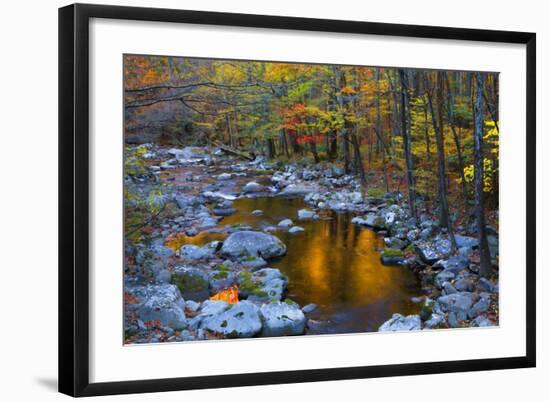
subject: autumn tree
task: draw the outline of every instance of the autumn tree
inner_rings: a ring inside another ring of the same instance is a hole
[[[475,91],[474,130],[474,177],[475,199],[475,211],[480,258],[480,274],[484,276],[490,275],[491,271],[491,260],[485,225],[484,192],[484,167],[483,144],[483,125],[484,107],[483,94],[484,76],[479,71],[475,75],[476,80]]]

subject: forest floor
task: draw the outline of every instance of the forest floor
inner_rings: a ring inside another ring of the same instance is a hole
[[[126,209],[126,254],[124,270],[125,344],[137,343],[370,331],[391,331],[498,326],[498,230],[489,225],[487,230],[494,267],[491,277],[479,277],[479,257],[474,226],[458,226],[454,234],[458,249],[453,249],[447,231],[440,227],[429,206],[418,200],[419,219],[415,221],[409,217],[405,195],[399,192],[364,191],[359,181],[334,164],[284,163],[269,162],[259,156],[251,163],[213,148],[191,148],[171,149],[148,144],[127,147],[144,164],[146,172],[126,175],[126,188],[142,199],[128,202]],[[144,202],[155,212],[150,215],[136,212]]]

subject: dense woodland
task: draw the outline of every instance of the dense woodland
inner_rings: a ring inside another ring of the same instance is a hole
[[[420,212],[417,205],[420,200],[439,216],[439,224],[452,234],[457,225],[476,224],[480,246],[480,268],[482,274],[489,274],[491,262],[484,228],[488,222],[497,225],[498,193],[499,82],[497,73],[428,70],[397,68],[279,63],[142,56],[125,56],[125,134],[127,142],[153,141],[173,145],[206,144],[221,146],[246,156],[263,155],[270,159],[314,163],[337,163],[348,173],[358,176],[368,194],[401,191],[407,196],[410,215],[416,218]]]

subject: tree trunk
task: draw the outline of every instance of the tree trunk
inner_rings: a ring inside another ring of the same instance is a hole
[[[355,173],[360,176],[361,184],[366,185],[367,182],[365,173],[362,159],[360,149],[360,145],[357,137],[355,133],[352,133],[351,136],[354,153],[354,159]]]
[[[447,76],[446,82],[448,94],[447,97],[447,107],[449,122],[452,132],[455,145],[457,152],[459,174],[461,178],[461,183],[463,199],[464,214],[467,215],[468,211],[468,195],[466,181],[464,173],[464,161],[460,142],[460,138],[456,131],[456,128],[454,122],[454,116],[453,101],[451,93],[451,89],[448,77]]]
[[[399,75],[402,89],[401,92],[401,124],[407,175],[409,208],[411,217],[416,221],[417,220],[416,211],[416,196],[415,183],[413,171],[413,163],[411,149],[410,115],[409,117],[410,109],[409,98],[408,93],[406,73],[403,69],[399,69]]]
[[[333,131],[332,130],[328,136],[328,156],[329,160],[333,161],[333,160],[337,159],[338,155],[337,138],[337,132]]]
[[[480,262],[480,274],[485,277],[490,275],[491,271],[491,260],[485,228],[484,201],[484,174],[483,137],[483,118],[484,114],[483,93],[483,86],[484,78],[482,74],[478,72],[476,74],[476,92],[474,116],[474,177],[475,199],[475,214],[477,222],[477,232],[479,244]]]
[[[272,138],[268,138],[266,141],[267,158],[270,159],[272,159],[275,155],[275,146]]]
[[[309,143],[310,150],[314,158],[314,161],[316,164],[319,163],[319,159],[317,151],[316,143],[312,141]]]
[[[424,79],[428,97],[428,103],[432,117],[437,149],[438,161],[438,185],[440,224],[441,227],[446,227],[450,236],[453,249],[457,249],[452,227],[452,222],[450,218],[448,201],[447,196],[446,171],[443,132],[443,115],[442,111],[443,97],[442,89],[444,72],[438,71],[437,76],[437,94],[438,102],[437,119],[435,112],[432,99],[431,90],[428,83],[428,79],[426,73],[424,73]],[[436,120],[439,119],[439,124]]]

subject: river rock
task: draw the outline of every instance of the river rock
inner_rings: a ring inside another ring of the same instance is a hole
[[[184,297],[196,301],[203,301],[209,297],[209,279],[207,273],[201,268],[189,266],[176,266],[174,273],[172,276],[172,283],[178,287]]]
[[[441,258],[435,248],[431,244],[422,242],[417,242],[414,247],[418,255],[423,262],[429,265],[431,265],[438,261]]]
[[[252,270],[256,270],[260,268],[264,267],[268,264],[267,263],[263,258],[259,257],[247,257],[239,261],[240,264],[248,269]]]
[[[458,234],[454,236],[458,248],[464,247],[468,247],[472,248],[478,246],[478,240],[477,238],[460,235],[459,236]]]
[[[228,173],[221,173],[223,174],[219,174],[216,178],[219,180],[230,180],[232,178],[232,174]]]
[[[260,288],[258,292],[253,293],[247,297],[247,301],[248,300],[255,302],[259,302],[278,301],[282,299],[285,291],[287,283],[286,280],[278,279],[273,279],[266,283]]]
[[[186,309],[192,312],[197,312],[201,306],[201,304],[192,300],[188,300],[186,301],[185,302],[185,309]]]
[[[297,304],[282,302],[274,302],[272,303],[264,304],[260,309],[260,311],[263,323],[262,336],[269,337],[295,335],[300,335],[304,333],[306,322],[306,318],[304,314]]]
[[[279,227],[287,228],[293,225],[293,223],[291,219],[285,219],[281,221],[278,224]]]
[[[205,203],[205,199],[201,196],[196,196],[184,195],[176,198],[176,202],[181,209],[185,209],[189,207],[193,207],[197,206],[202,205]]]
[[[201,247],[192,244],[188,244],[184,245],[180,248],[179,253],[181,259],[195,261],[208,259],[212,257],[216,251],[219,245],[219,241],[214,241]]]
[[[490,304],[490,300],[486,298],[482,298],[477,302],[476,302],[468,312],[468,316],[471,320],[472,319],[485,312],[489,309]]]
[[[493,283],[484,277],[481,277],[478,281],[475,287],[481,291],[490,292],[495,292],[495,287]]]
[[[209,273],[209,279],[210,293],[213,295],[219,292],[232,286],[236,282],[237,278],[236,273],[231,271],[227,271],[221,270],[223,271],[213,271]]]
[[[456,274],[457,273],[464,269],[468,268],[469,264],[469,258],[465,256],[461,255],[457,255],[459,256],[453,256],[448,259],[444,269],[447,271],[451,271]]]
[[[168,247],[161,244],[153,244],[150,249],[154,256],[160,259],[167,259],[174,255],[175,255],[175,251]]]
[[[456,280],[454,284],[454,287],[459,291],[466,291],[471,292],[475,289],[474,288],[473,280],[472,280],[468,278],[461,278],[457,280]]]
[[[172,273],[165,269],[159,270],[155,277],[155,281],[160,284],[169,284],[171,281]]]
[[[424,328],[427,329],[431,329],[439,327],[439,326],[445,322],[445,317],[442,315],[434,313],[432,313],[429,319],[424,322]]]
[[[198,162],[203,161],[209,158],[209,157],[205,152],[204,148],[194,147],[186,147],[182,149],[174,148],[167,151],[167,153],[175,157],[179,163],[194,163]]]
[[[237,303],[230,308],[210,319],[200,326],[214,334],[223,336],[225,338],[248,338],[256,335],[262,330],[262,324],[259,315],[259,308],[253,303],[245,300]]]
[[[361,217],[358,216],[353,218],[351,221],[354,225],[355,224],[361,225],[377,229],[380,229],[385,228],[385,222],[384,218],[375,214],[368,214],[368,215]]]
[[[307,314],[314,312],[318,307],[316,304],[312,303],[305,305],[302,309],[303,312]]]
[[[396,331],[404,331],[421,330],[421,321],[419,315],[414,315],[404,316],[398,313],[394,313],[392,317],[381,325],[378,330],[379,332]]]
[[[296,233],[305,231],[306,230],[302,227],[298,226],[294,226],[290,228],[288,232],[291,233]]]
[[[228,207],[226,208],[214,208],[212,211],[212,213],[216,216],[228,216],[233,214],[237,211],[236,210],[235,208]]]
[[[456,293],[442,296],[438,298],[437,302],[441,308],[442,312],[452,312],[456,313],[459,320],[466,320],[469,312],[474,302],[474,294],[467,292],[458,292]]]
[[[261,258],[267,259],[284,255],[286,252],[286,246],[276,237],[267,233],[251,231],[240,231],[231,234],[224,242],[220,252],[225,256],[234,258],[242,256],[263,257]]]
[[[146,321],[156,320],[160,321],[161,325],[170,327],[174,329],[184,329],[187,325],[187,320],[184,313],[185,302],[176,286],[169,284],[162,284],[148,286],[147,291],[148,295],[144,301],[139,307],[138,312],[140,319],[145,322]]]
[[[279,269],[273,268],[266,268],[259,270],[252,275],[253,278],[258,280],[262,283],[265,284],[275,279],[287,280],[286,279],[286,277],[281,273]]]
[[[243,192],[246,193],[250,193],[261,192],[265,190],[265,188],[261,185],[253,181],[248,183],[243,187]]]
[[[298,218],[301,220],[313,219],[317,219],[319,218],[318,214],[314,211],[306,209],[300,209],[298,212]]]
[[[445,238],[437,238],[434,242],[434,247],[436,251],[440,256],[445,257],[449,256],[452,252],[452,246],[451,241]]]
[[[392,212],[390,212],[386,214],[385,218],[385,222],[386,226],[390,226],[391,225],[395,222],[396,218],[396,213]]]
[[[400,239],[401,238],[395,237],[387,237],[383,239],[386,246],[386,247],[396,249],[403,249],[407,246],[407,242]]]
[[[481,315],[471,321],[470,326],[473,327],[489,327],[494,326],[494,323],[485,316]]]
[[[312,183],[298,183],[294,184],[290,184],[283,189],[279,194],[283,196],[294,196],[307,194],[311,192],[317,192],[319,189],[319,185]]]
[[[444,270],[437,274],[434,279],[434,283],[438,288],[442,289],[444,285],[445,282],[449,282],[455,278],[455,274],[451,271],[446,271]]]
[[[286,277],[277,269],[271,268],[263,268],[253,273],[247,272],[241,272],[238,276],[239,291],[241,296],[246,298],[251,301],[258,302],[264,302],[274,300],[281,300],[286,289],[287,281]]]
[[[250,213],[255,216],[259,216],[263,215],[263,211],[258,209],[254,210]]]

